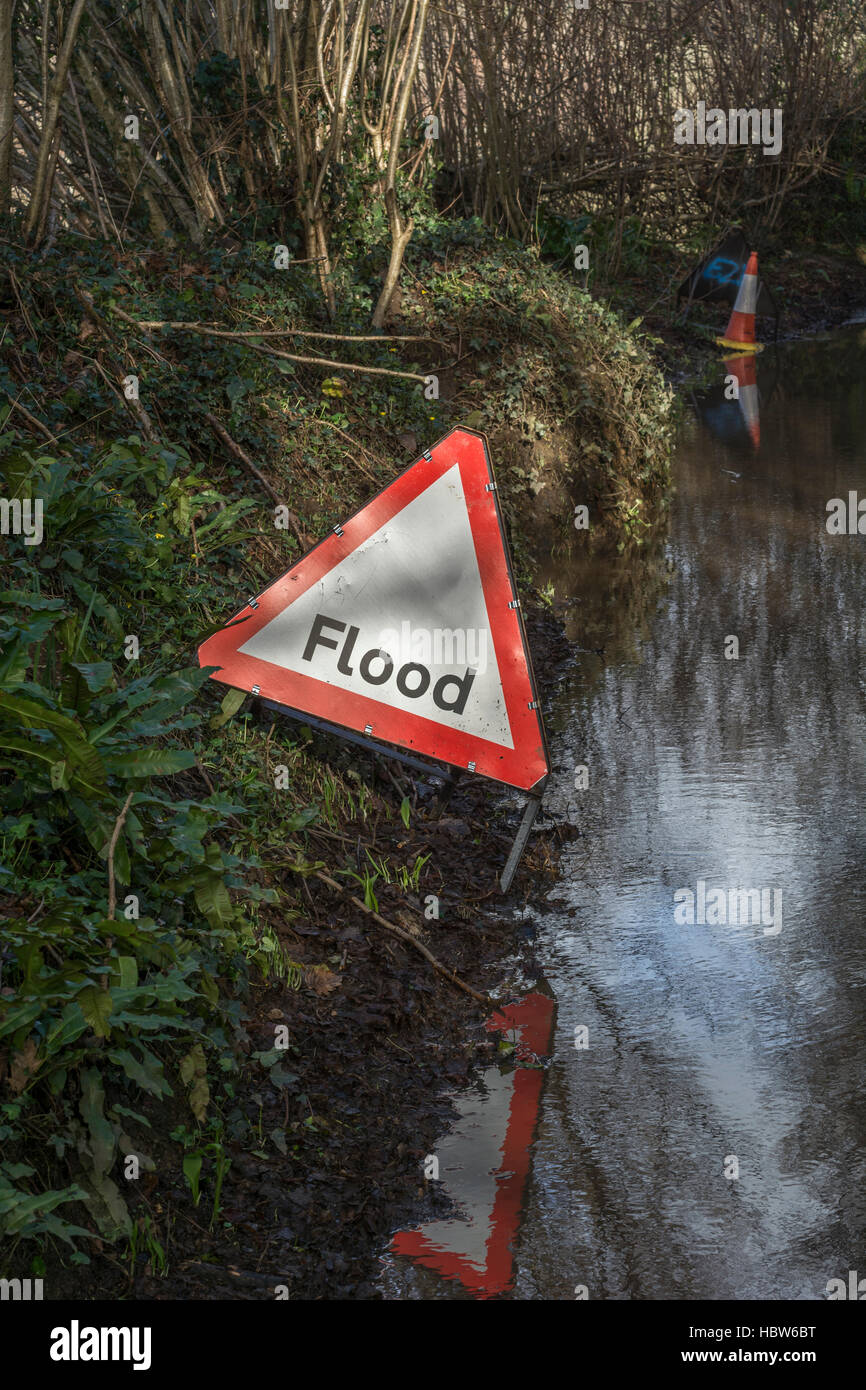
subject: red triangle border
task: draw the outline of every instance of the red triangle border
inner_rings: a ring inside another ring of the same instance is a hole
[[[517,598],[486,440],[477,432],[456,428],[395,479],[340,527],[341,534],[331,533],[258,596],[255,608],[248,604],[223,628],[199,646],[199,664],[219,667],[211,678],[239,689],[256,692],[265,698],[362,734],[372,725],[372,737],[465,770],[474,762],[474,773],[525,790],[537,789],[549,774],[548,754],[520,609],[510,606]],[[239,648],[456,464],[459,468],[514,748],[510,749],[376,700],[239,652]]]

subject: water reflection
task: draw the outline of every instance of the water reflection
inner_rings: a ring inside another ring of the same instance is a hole
[[[694,396],[694,403],[699,413],[702,424],[722,443],[734,447],[745,441],[755,450],[760,447],[760,409],[761,395],[757,382],[757,363],[755,355],[750,353],[739,353],[726,357],[720,367],[718,386]],[[762,382],[766,383],[771,374],[769,367],[762,374]],[[771,389],[766,392],[766,399],[771,398]],[[774,365],[777,357],[774,351],[772,358]]]
[[[866,1207],[866,1109],[862,1086],[866,977],[864,618],[866,537],[827,534],[827,501],[866,488],[866,333],[778,351],[775,390],[765,390],[760,357],[761,434],[727,442],[696,414],[681,432],[669,529],[638,556],[556,555],[549,568],[575,646],[576,666],[550,723],[555,773],[546,809],[583,832],[565,850],[559,883],[537,911],[539,956],[557,999],[557,1026],[522,1217],[504,1287],[522,1299],[572,1299],[581,1284],[592,1299],[825,1298],[828,1282],[862,1266]],[[780,932],[675,920],[675,894],[700,882],[727,889],[780,889],[785,907]],[[390,1297],[456,1297],[461,1288],[413,1265],[413,1275],[391,1269]],[[574,768],[589,767],[588,789],[576,789]],[[476,1114],[488,1148],[496,1126]],[[588,1047],[575,1047],[575,1027],[587,1028]],[[464,1135],[461,1164],[474,1162]]]
[[[532,993],[496,1012],[487,1023],[488,1030],[503,1033],[510,1060],[508,1068],[488,1067],[472,1088],[454,1099],[459,1119],[440,1143],[435,1157],[440,1181],[455,1205],[456,1215],[396,1234],[392,1242],[393,1252],[456,1283],[475,1298],[484,1299],[508,1292],[513,1283],[513,1245],[520,1221],[529,1168],[531,1139],[538,1117],[543,1077],[542,1062],[549,1051],[555,1003],[549,996]],[[385,1290],[411,1275],[404,1269],[394,1272],[389,1268],[384,1275]]]
[[[542,956],[559,1003],[560,1029],[536,1152],[531,1200],[518,1245],[517,1297],[568,1297],[575,1282],[586,1282],[591,1298],[814,1298],[861,1258],[866,1204],[862,1070],[866,968],[863,799],[866,792],[863,662],[864,538],[826,534],[826,501],[866,482],[866,352],[857,337],[784,351],[777,390],[763,410],[761,448],[751,456],[731,449],[697,420],[683,430],[667,554],[671,572],[664,600],[641,624],[637,652],[601,667],[584,656],[559,711],[553,756],[564,767],[548,804],[578,821],[586,835],[568,850],[551,915],[541,918]],[[778,887],[784,894],[783,929],[775,936],[719,925],[678,925],[673,894],[699,881],[731,887]],[[567,769],[576,762],[590,765],[590,789],[576,793]],[[577,1054],[569,1037],[578,1022],[589,1027],[590,1048]],[[738,638],[739,660],[725,658],[731,636]],[[739,1179],[724,1177],[730,1158],[738,1160]]]

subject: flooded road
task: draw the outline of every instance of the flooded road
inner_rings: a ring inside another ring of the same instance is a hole
[[[828,1280],[866,1269],[866,677],[864,673],[866,534],[827,534],[828,501],[866,495],[866,333],[855,328],[826,342],[794,345],[759,358],[760,424],[722,396],[723,363],[715,392],[697,400],[677,446],[669,529],[646,553],[593,560],[556,556],[548,569],[578,654],[548,723],[555,772],[544,801],[547,813],[580,829],[562,855],[559,883],[530,913],[545,979],[556,1000],[556,1024],[513,1254],[511,1297],[522,1299],[726,1299],[824,1298]],[[466,1292],[400,1259],[387,1271],[385,1297],[466,1297]]]

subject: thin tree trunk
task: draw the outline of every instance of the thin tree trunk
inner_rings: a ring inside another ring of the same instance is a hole
[[[0,217],[9,211],[11,196],[11,163],[14,110],[14,76],[12,42],[12,17],[14,0],[0,0]]]
[[[50,84],[48,98],[43,114],[43,121],[35,177],[24,225],[24,241],[30,241],[39,227],[45,223],[43,214],[51,195],[49,172],[53,172],[52,153],[59,116],[62,96],[66,83],[77,33],[84,9],[86,0],[75,0],[65,31],[57,59],[54,77]]]
[[[382,289],[372,319],[373,328],[382,328],[398,282],[406,247],[411,238],[415,223],[411,217],[404,223],[399,208],[396,187],[397,170],[399,164],[400,148],[427,18],[428,0],[420,0],[416,28],[390,133],[390,145],[384,195],[391,239],[391,249],[388,267]]]

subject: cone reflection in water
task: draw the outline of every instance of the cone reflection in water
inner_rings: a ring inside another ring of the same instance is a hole
[[[755,359],[753,353],[741,353],[726,358],[724,364],[728,374],[734,377],[738,384],[738,401],[742,417],[754,448],[758,449],[760,445],[760,412]]]
[[[748,352],[756,352],[761,350],[762,345],[756,342],[755,319],[758,295],[758,258],[756,252],[751,252],[744,274],[741,280],[733,310],[724,336],[715,340],[721,346]]]

